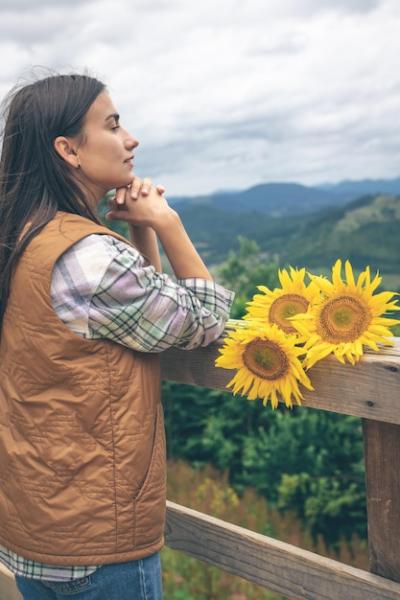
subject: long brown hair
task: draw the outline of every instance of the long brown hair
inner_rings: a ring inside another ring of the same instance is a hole
[[[0,168],[0,334],[9,293],[12,274],[18,259],[28,244],[55,215],[58,210],[83,216],[97,223],[102,224],[91,207],[89,198],[78,184],[71,167],[55,150],[53,140],[58,136],[77,136],[78,143],[84,143],[84,118],[92,103],[105,88],[103,83],[86,74],[71,74],[65,75],[53,74],[25,85],[17,84],[12,88],[1,103],[1,115],[4,124]],[[19,240],[22,230],[31,221],[24,236]]]

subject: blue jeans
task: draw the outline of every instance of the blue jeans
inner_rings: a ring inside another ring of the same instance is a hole
[[[69,581],[59,581],[39,580],[16,575],[15,578],[17,586],[22,595],[24,600],[64,600],[68,598],[76,600],[163,600],[160,552],[156,553],[145,558],[126,562],[102,565],[93,573],[84,577]]]

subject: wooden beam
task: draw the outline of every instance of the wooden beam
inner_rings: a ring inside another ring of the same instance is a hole
[[[311,392],[301,387],[304,397],[304,406],[381,421],[400,424],[400,338],[393,338],[396,347],[383,347],[379,353],[367,350],[359,362],[354,367],[350,364],[343,365],[335,358],[330,356],[314,365],[307,373],[316,391]],[[219,354],[219,349],[223,344],[223,337],[207,347],[188,351],[172,348],[161,354],[162,377],[166,380],[223,390],[236,371],[215,367],[215,360]],[[247,402],[247,398],[238,396],[238,402]]]
[[[395,581],[400,582],[400,426],[391,424],[371,421],[363,419],[364,450],[366,473],[368,524],[368,536],[371,572],[378,574]],[[399,394],[396,401],[400,401]]]
[[[167,503],[166,542],[169,547],[181,551],[233,574],[244,578],[256,584],[297,600],[400,600],[400,585],[378,576],[279,541],[168,501]]]

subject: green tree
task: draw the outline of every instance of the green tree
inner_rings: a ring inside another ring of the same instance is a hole
[[[290,411],[280,405],[274,412],[259,401],[251,401],[227,392],[164,381],[163,388],[168,454],[169,459],[184,459],[198,469],[210,464],[228,473],[230,483],[239,495],[251,486],[271,504],[281,510],[295,512],[314,539],[321,535],[329,547],[336,548],[341,538],[350,539],[355,532],[361,539],[366,537],[365,489],[362,438],[359,419],[300,407]]]
[[[257,291],[257,286],[261,284],[271,288],[277,287],[279,284],[277,273],[278,266],[273,262],[268,261],[268,253],[262,253],[257,243],[242,236],[238,236],[239,246],[238,252],[230,251],[226,260],[219,267],[214,269],[217,280],[230,289],[235,290],[235,298],[231,312],[231,318],[240,319],[246,312],[246,304]]]

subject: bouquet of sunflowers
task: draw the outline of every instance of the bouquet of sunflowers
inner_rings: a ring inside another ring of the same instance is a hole
[[[345,280],[341,280],[342,262],[338,259],[332,269],[332,280],[306,272],[310,280],[307,286],[304,281],[306,270],[290,268],[290,274],[284,269],[278,271],[281,288],[270,289],[261,285],[257,287],[262,294],[256,294],[246,306],[247,312],[242,320],[228,321],[227,327],[228,333],[215,365],[227,369],[236,369],[236,374],[226,387],[233,387],[233,394],[247,395],[249,400],[262,399],[265,406],[270,399],[272,407],[276,408],[280,397],[290,409],[294,401],[300,405],[302,399],[299,382],[310,390],[314,389],[306,372],[317,362],[331,354],[345,365],[347,360],[354,366],[363,354],[363,345],[379,351],[378,343],[387,346],[394,346],[389,327],[399,324],[400,320],[382,316],[387,312],[400,310],[400,308],[392,299],[400,294],[386,291],[373,295],[382,280],[378,272],[371,281],[369,266],[360,274],[356,283],[350,261],[345,261]]]

